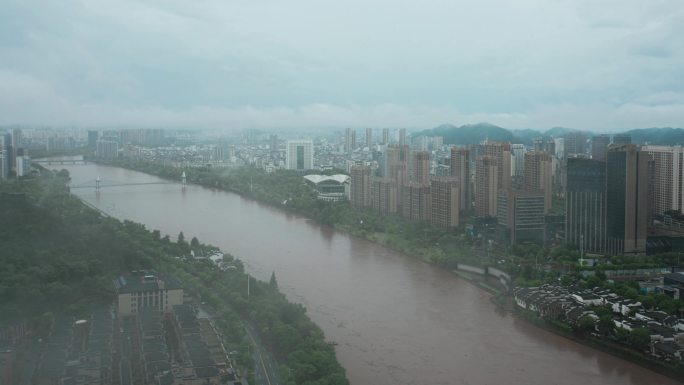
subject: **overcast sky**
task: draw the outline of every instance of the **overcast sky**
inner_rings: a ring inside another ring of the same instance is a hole
[[[459,125],[484,121],[510,128],[547,128],[558,126],[605,130],[665,126],[684,127],[684,0],[343,0],[179,0],[139,1],[117,0],[0,0],[0,123],[94,126],[109,125],[227,128],[403,127],[428,128],[447,122]]]

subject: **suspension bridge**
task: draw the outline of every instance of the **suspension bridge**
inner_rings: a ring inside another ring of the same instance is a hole
[[[143,182],[126,182],[111,180],[102,179],[98,176],[96,179],[90,180],[77,184],[69,185],[70,189],[93,189],[98,192],[103,188],[126,186],[160,185],[167,185],[176,184],[179,182],[171,181]],[[187,181],[186,175],[184,171],[181,176],[181,181],[182,189],[186,189]]]

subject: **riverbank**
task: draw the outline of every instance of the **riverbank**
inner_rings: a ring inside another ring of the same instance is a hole
[[[250,201],[259,201],[248,195],[241,194],[239,195],[249,199],[240,199],[238,195],[218,193],[192,186],[188,186],[188,190],[191,194],[183,194],[184,199],[180,199],[180,193],[174,193],[154,194],[154,198],[148,198],[149,194],[132,195],[131,199],[141,199],[141,204],[125,205],[132,207],[142,207],[142,201],[152,199],[160,198],[172,205],[183,205],[179,209],[180,216],[174,217],[183,218],[191,216],[192,212],[182,209],[186,207],[198,213],[205,212],[213,206],[220,204],[225,208],[222,215],[228,215],[239,216],[243,218],[251,218],[254,214],[254,220],[247,220],[239,222],[232,220],[215,221],[215,215],[202,214],[200,222],[211,223],[215,226],[242,226],[250,228],[259,228],[261,234],[290,234],[286,237],[277,236],[270,238],[270,242],[278,243],[277,251],[272,248],[261,246],[253,243],[262,238],[258,236],[253,237],[243,231],[235,231],[244,239],[249,242],[232,242],[238,247],[234,249],[224,245],[227,250],[237,250],[239,254],[252,256],[248,259],[255,262],[250,263],[264,274],[270,274],[270,269],[275,267],[280,277],[281,272],[285,278],[282,282],[287,282],[289,286],[296,282],[292,278],[304,280],[309,285],[313,284],[325,290],[329,283],[333,287],[343,289],[348,295],[372,293],[374,307],[380,306],[387,301],[399,303],[392,293],[385,291],[386,285],[366,285],[376,277],[384,282],[392,282],[391,287],[401,292],[407,298],[415,298],[415,292],[418,288],[420,298],[442,298],[440,303],[440,314],[450,314],[449,318],[456,319],[460,318],[456,313],[452,315],[449,307],[457,300],[459,304],[458,309],[462,309],[469,304],[470,298],[484,300],[489,305],[489,295],[472,295],[476,292],[471,289],[458,289],[462,293],[469,293],[469,298],[458,298],[458,294],[450,290],[434,290],[434,284],[424,286],[423,283],[433,282],[424,274],[415,275],[415,271],[432,271],[433,268],[423,268],[417,266],[426,264],[418,264],[407,260],[411,259],[418,260],[418,258],[406,258],[406,262],[400,262],[393,256],[379,259],[380,255],[386,252],[378,250],[370,251],[377,248],[365,245],[369,242],[361,241],[346,241],[347,235],[335,235],[324,227],[314,225],[314,221],[304,220],[291,215],[283,215],[275,211],[289,212],[279,204],[274,207],[281,210],[273,210],[265,206],[255,204]],[[307,306],[314,310],[315,321],[326,328],[326,333],[330,333],[334,341],[341,341],[340,346],[344,355],[348,356],[351,351],[358,355],[356,347],[361,347],[368,352],[369,345],[352,338],[352,334],[361,333],[368,330],[368,323],[362,329],[358,323],[366,320],[377,322],[385,317],[381,315],[377,316],[364,313],[357,313],[358,306],[347,307],[344,301],[336,301],[337,296],[319,295],[317,288],[315,293],[303,286],[297,286],[297,290],[287,289],[288,295],[294,294],[293,299],[309,304]],[[412,303],[415,301],[406,301],[406,311],[393,312],[395,316],[400,315],[404,319],[413,321],[411,325],[419,325],[423,318],[413,316],[414,310],[420,307],[422,315],[431,308],[430,303],[421,302],[420,304]],[[323,282],[318,279],[311,279],[298,275],[293,275],[293,271],[299,267],[313,268],[307,276],[314,275],[326,276],[317,266],[326,269],[335,269],[339,272],[342,279],[336,279],[330,276]],[[109,175],[127,175],[127,173],[102,168],[98,173],[84,173],[90,178],[99,174],[106,178]],[[116,196],[103,191],[103,203],[121,205],[125,203]],[[402,282],[398,282],[390,277],[384,276],[377,268],[381,267],[382,271],[391,272],[393,276],[403,276]],[[406,277],[402,275],[405,271],[404,265],[411,267],[413,279],[405,282]],[[436,287],[451,288],[455,285],[463,287],[463,284],[452,284],[444,280]],[[401,363],[402,367],[411,368],[410,363],[401,361],[400,357],[391,356],[394,362]],[[200,234],[214,240],[219,233],[212,230],[209,234],[205,231]],[[364,320],[346,314],[347,308],[364,317]],[[154,219],[150,222],[142,216],[134,215],[133,217],[148,223],[157,223],[153,226],[160,226]],[[446,325],[435,325],[439,327],[431,329],[436,330],[440,329],[446,332],[452,329]],[[377,338],[369,336],[376,346],[380,338],[388,338],[386,333]],[[378,264],[382,259],[392,263],[392,267],[388,265],[383,266]],[[567,357],[561,361],[569,365],[575,358]],[[450,293],[448,298],[443,299],[439,292]],[[365,290],[358,292],[355,288],[356,283]],[[179,231],[177,227],[171,226],[173,235]],[[346,329],[352,322],[356,322],[353,329]],[[347,367],[355,367],[348,365],[350,361],[347,357],[344,361]],[[413,337],[405,339],[416,345]],[[436,274],[445,277],[452,274],[449,269],[449,274]],[[365,271],[373,271],[372,275],[366,276]],[[299,244],[306,244],[307,248],[299,248]],[[496,357],[495,352],[488,352],[492,357]],[[621,367],[620,363],[612,363],[616,367]],[[349,282],[357,282],[351,286],[346,284]],[[366,357],[363,361],[377,358]],[[307,234],[310,238],[302,237],[303,233]],[[486,330],[488,326],[482,325],[480,327]],[[345,345],[344,340],[349,341],[350,345]],[[279,262],[291,259],[293,262]],[[403,284],[411,282],[408,288]],[[431,297],[424,297],[430,291]],[[544,349],[543,345],[539,345],[538,349]],[[553,345],[549,345],[551,350],[554,350]],[[336,320],[344,320],[343,324]],[[434,361],[436,367],[439,360]],[[265,223],[278,224],[274,226]],[[289,242],[295,239],[297,243]],[[444,349],[449,352],[454,349]],[[122,210],[122,214],[129,210]],[[403,268],[394,268],[395,265]],[[226,211],[229,206],[231,211]],[[479,341],[484,336],[479,336]],[[586,352],[583,357],[588,357]],[[166,199],[170,196],[174,199]],[[303,301],[299,298],[307,298]],[[291,232],[286,229],[292,228]],[[357,363],[356,359],[351,362]],[[405,334],[402,338],[409,336]],[[366,270],[373,267],[373,270]],[[560,354],[561,357],[567,354]],[[348,249],[349,245],[353,249]],[[289,254],[291,249],[293,254]],[[295,257],[297,251],[299,255]],[[434,276],[434,272],[429,275]]]
[[[50,321],[41,312],[52,311],[56,316],[65,312],[76,317],[88,316],[93,303],[111,307],[112,282],[120,274],[141,269],[151,269],[173,276],[181,281],[185,290],[191,292],[221,315],[217,324],[233,351],[249,355],[239,317],[249,321],[264,342],[278,358],[279,366],[269,367],[269,374],[265,378],[281,377],[283,384],[304,383],[317,383],[333,385],[349,385],[344,370],[337,360],[334,349],[327,343],[321,329],[310,319],[301,305],[292,303],[278,290],[277,283],[260,281],[245,273],[242,262],[226,254],[223,261],[231,267],[223,271],[208,259],[187,257],[191,255],[207,255],[218,248],[202,244],[196,237],[187,242],[181,232],[175,242],[157,230],[148,230],[144,225],[125,218],[119,219],[80,197],[69,193],[66,173],[45,172],[31,180],[0,182],[0,212],[5,220],[1,233],[4,253],[0,286],[5,288],[6,301],[0,304],[0,332],[4,317],[10,321],[27,317],[25,309],[35,305],[38,319],[46,318],[44,329],[50,331]],[[11,294],[20,288],[25,294],[20,296]],[[248,281],[250,288],[249,293],[244,288]],[[247,365],[248,359],[242,359],[243,366]]]
[[[563,337],[577,343],[623,359],[668,377],[677,381],[684,382],[684,368],[670,365],[653,357],[638,352],[624,345],[588,334],[582,335],[577,334],[570,326],[563,322],[557,321],[552,322],[539,317],[534,313],[528,310],[524,310],[514,305],[513,309],[511,313],[517,318],[556,335]]]

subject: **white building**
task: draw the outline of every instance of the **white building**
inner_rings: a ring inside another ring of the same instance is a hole
[[[30,157],[25,155],[21,156],[17,156],[16,159],[16,175],[17,177],[21,177],[27,175],[30,171]]]
[[[9,165],[8,161],[7,152],[0,148],[0,179],[5,179],[8,177],[9,173]]]
[[[313,169],[313,142],[310,140],[288,140],[286,148],[286,161],[287,169],[296,170],[308,170]]]

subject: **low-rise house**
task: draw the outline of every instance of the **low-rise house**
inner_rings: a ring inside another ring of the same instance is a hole
[[[639,302],[631,299],[616,299],[611,305],[612,310],[614,313],[621,314],[624,316],[627,316],[633,313],[643,305]]]
[[[660,325],[665,325],[671,327],[675,325],[678,321],[675,317],[668,314],[662,311],[648,311],[642,312],[635,313],[635,318],[640,320],[657,322]]]
[[[583,292],[579,293],[574,293],[570,296],[578,303],[586,306],[590,306],[592,305],[596,306],[600,306],[604,304],[604,300],[597,295],[590,292]]]
[[[652,349],[651,351],[652,355],[668,360],[674,360],[672,359],[682,360],[682,353],[684,352],[684,348],[677,345],[673,342],[656,342],[652,345]]]
[[[676,323],[673,325],[673,329],[684,332],[684,319],[678,319]]]

